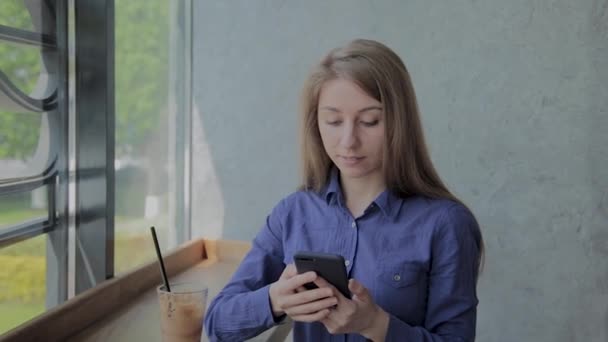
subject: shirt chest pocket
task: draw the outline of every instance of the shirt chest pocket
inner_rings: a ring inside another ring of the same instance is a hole
[[[420,269],[416,267],[391,267],[383,269],[379,275],[380,280],[386,285],[388,285],[396,289],[400,289],[414,285],[420,280]]]
[[[374,298],[379,305],[386,311],[409,323],[416,323],[421,319],[420,314],[424,312],[424,308],[426,299],[426,286],[427,282],[426,275],[422,268],[418,265],[414,264],[401,264],[390,266],[380,266],[375,282],[374,294]]]

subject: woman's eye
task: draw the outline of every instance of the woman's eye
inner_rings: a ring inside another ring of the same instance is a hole
[[[362,121],[361,123],[365,126],[370,127],[374,126],[378,124],[379,120],[376,120],[372,121]]]
[[[335,121],[326,121],[327,124],[332,126],[336,126],[340,124],[342,122],[338,120]]]

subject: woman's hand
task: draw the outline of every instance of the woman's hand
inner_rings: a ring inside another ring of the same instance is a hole
[[[273,315],[276,317],[286,314],[295,321],[308,322],[318,321],[324,319],[330,312],[329,308],[337,304],[338,300],[334,295],[335,292],[329,287],[307,290],[303,286],[308,283],[315,282],[322,279],[313,272],[298,274],[294,264],[288,264],[278,280],[269,287],[269,294]]]
[[[330,288],[337,299],[337,307],[331,310],[330,314],[321,320],[325,327],[331,334],[352,333],[357,333],[365,337],[374,341],[384,341],[388,327],[389,319],[389,315],[376,304],[367,289],[354,279],[350,279],[349,284],[349,289],[353,295],[351,300],[347,299],[334,287],[322,278],[318,277],[314,282],[321,288],[325,289]]]

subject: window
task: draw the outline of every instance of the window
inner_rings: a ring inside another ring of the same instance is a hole
[[[43,114],[32,112],[5,98],[5,105],[0,110],[0,159],[4,165],[0,170],[0,178],[4,179],[35,175],[42,173],[44,165],[40,164],[41,158],[48,158],[48,151],[45,151],[44,141],[40,141],[41,136],[48,135],[48,126],[42,126]],[[19,97],[15,92],[27,95],[34,93],[41,74],[40,63],[40,51],[27,46],[14,46],[10,43],[0,41],[0,56],[4,56],[0,62],[0,69],[3,73],[2,80],[4,87],[12,87],[17,88],[10,95]],[[14,13],[16,17],[28,15],[26,13]],[[11,3],[2,3],[0,6],[6,5]]]
[[[40,235],[31,239],[0,249],[0,262],[3,266],[0,270],[0,334],[9,330],[27,320],[45,311],[46,285],[46,235]]]
[[[58,234],[52,232],[56,227],[55,196],[60,193],[56,188],[58,150],[51,148],[51,144],[59,145],[59,135],[52,141],[50,127],[57,127],[61,119],[57,107],[58,85],[57,70],[59,65],[56,58],[58,49],[56,28],[52,23],[62,23],[46,2],[26,7],[22,1],[2,1],[0,6],[0,262],[3,266],[0,272],[0,333],[38,314],[63,299],[60,293],[61,284],[55,280],[51,285],[47,281],[47,272],[63,272],[60,265],[63,253],[56,254],[57,249],[47,247],[57,241]]]
[[[149,1],[104,0],[68,1],[45,0],[34,2],[13,0],[0,2],[0,263],[0,334],[83,291],[152,259],[154,254],[149,235],[149,226],[156,225],[164,249],[175,246],[189,238],[190,100],[190,1],[153,0]]]
[[[184,1],[153,0],[144,2],[120,0],[116,2],[115,35],[116,112],[115,195],[116,200],[115,221],[115,272],[118,274],[155,258],[155,252],[151,244],[149,227],[155,225],[162,249],[173,247],[187,238],[188,220],[184,210],[187,182],[183,182],[188,168],[187,147],[189,143],[189,129],[187,123],[190,116],[189,103],[189,86],[186,68],[189,63],[189,23]]]

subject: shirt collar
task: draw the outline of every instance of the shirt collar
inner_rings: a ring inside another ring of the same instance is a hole
[[[324,199],[328,205],[338,204],[343,205],[344,199],[340,183],[339,170],[335,167],[331,168],[328,182],[323,192]],[[372,205],[376,205],[386,218],[390,218],[394,216],[401,206],[403,199],[396,195],[394,192],[387,189],[380,194],[373,202]]]
[[[338,201],[338,197],[342,198],[342,192],[340,184],[339,173],[337,168],[333,167],[330,171],[329,179],[326,186],[323,194],[327,204],[334,204]]]
[[[402,199],[394,194],[393,191],[386,189],[375,199],[373,203],[379,208],[386,218],[390,218],[396,215],[396,211],[401,207]]]

